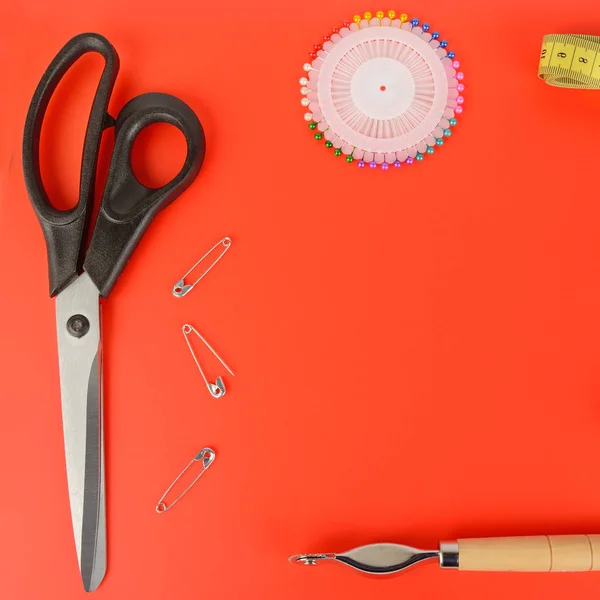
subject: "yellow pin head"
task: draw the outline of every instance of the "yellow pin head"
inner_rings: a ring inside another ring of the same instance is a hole
[[[371,20],[372,16],[372,13],[370,12],[365,12],[364,15],[364,19],[367,20]]]
[[[378,11],[376,14],[377,19],[381,20],[382,19],[384,18],[385,14],[383,11]]]
[[[394,10],[390,10],[388,13],[388,17],[392,20],[396,17],[396,14]]]
[[[362,18],[361,19],[360,15],[355,15],[353,18],[354,23],[360,24],[359,23],[361,22]]]

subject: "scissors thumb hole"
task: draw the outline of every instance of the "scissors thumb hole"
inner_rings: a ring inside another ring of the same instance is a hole
[[[160,122],[150,124],[142,129],[135,138],[131,153],[131,169],[137,181],[148,188],[155,189],[163,187],[176,177],[184,165],[187,153],[187,144],[184,134],[175,126],[169,123]]]

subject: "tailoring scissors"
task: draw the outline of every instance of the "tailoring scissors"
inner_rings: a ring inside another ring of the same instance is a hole
[[[102,35],[87,33],[74,37],[60,51],[46,70],[34,93],[25,123],[23,145],[23,168],[27,191],[45,237],[49,270],[50,297],[56,297],[56,314],[63,426],[70,505],[75,541],[83,584],[86,591],[94,591],[103,579],[106,569],[106,532],[102,373],[102,347],[100,323],[100,298],[107,298],[135,248],[156,214],[176,199],[193,182],[201,167],[205,153],[205,138],[201,124],[192,109],[175,96],[159,93],[148,93],[135,97],[124,106],[115,120],[106,112],[119,67],[119,58],[113,46]],[[87,52],[97,52],[103,56],[105,64],[92,105],[84,141],[78,203],[70,210],[57,210],[50,202],[42,182],[39,160],[39,146],[42,123],[51,96],[64,75],[77,59]],[[182,131],[187,143],[187,155],[182,169],[168,184],[156,189],[146,187],[137,180],[132,171],[130,157],[134,140],[143,128],[157,122],[169,123]],[[106,184],[87,252],[85,248],[93,211],[95,178],[102,131],[115,126],[115,141]]]

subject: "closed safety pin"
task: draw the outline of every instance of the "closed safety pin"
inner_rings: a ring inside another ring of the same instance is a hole
[[[218,398],[224,396],[226,392],[226,388],[222,379],[219,375],[214,384],[208,381],[196,356],[188,337],[190,333],[194,332],[232,376],[235,375],[219,355],[198,331],[192,326],[186,323],[182,328],[183,334],[189,349],[200,373],[210,393],[214,398]]]
[[[156,505],[156,512],[161,514],[172,508],[194,485],[212,463],[216,457],[216,453],[210,448],[203,448],[190,462],[182,471],[171,484]],[[191,483],[171,504],[167,505],[164,501],[165,498],[177,482],[194,463],[201,460],[202,460],[203,466],[202,470]]]
[[[172,290],[173,295],[177,297],[183,297],[193,289],[221,259],[230,247],[231,247],[232,241],[229,237],[225,237],[215,244],[205,255],[201,257],[183,277],[177,281]],[[185,284],[185,278],[193,272],[200,263],[202,263],[218,246],[223,246],[223,250],[219,255],[198,278],[193,284]]]

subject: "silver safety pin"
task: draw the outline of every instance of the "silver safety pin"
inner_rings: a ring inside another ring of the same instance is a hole
[[[177,281],[172,290],[173,295],[180,298],[184,296],[194,288],[222,258],[230,247],[231,247],[232,241],[229,237],[224,237],[218,242],[195,263],[188,272],[184,274],[182,278]],[[213,251],[220,246],[223,246],[223,250],[219,255],[198,278],[192,285],[185,283],[185,278],[193,272],[199,264],[203,262]]]
[[[216,456],[215,451],[210,448],[203,448],[180,473],[171,484],[156,505],[156,512],[161,514],[172,508],[193,486],[213,462]],[[164,501],[165,498],[177,482],[194,463],[201,460],[202,460],[203,466],[202,470],[191,483],[171,504],[167,505]]]
[[[190,333],[194,332],[232,376],[236,376],[219,355],[198,331],[192,326],[186,323],[182,328],[183,335],[194,360],[201,375],[211,395],[215,398],[219,398],[225,395],[226,389],[222,379],[219,375],[214,384],[208,381],[196,356],[188,337]]]

